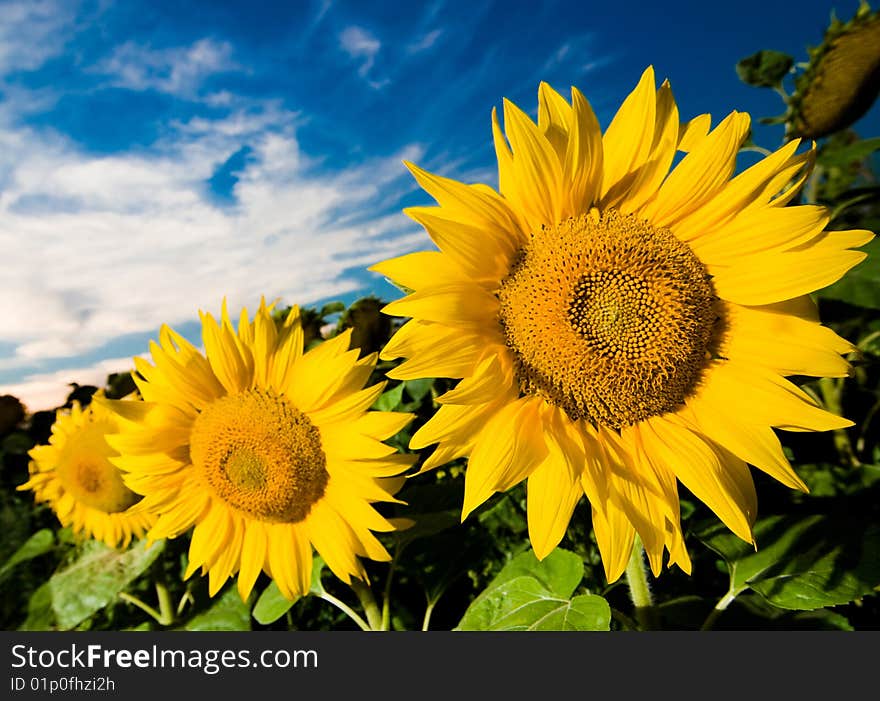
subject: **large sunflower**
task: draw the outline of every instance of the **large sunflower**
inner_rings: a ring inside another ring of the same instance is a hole
[[[408,166],[421,186],[436,199],[440,207],[414,207],[405,211],[425,228],[440,251],[417,252],[372,267],[413,292],[385,307],[387,313],[411,318],[383,349],[382,358],[408,358],[388,375],[394,378],[443,377],[464,379],[439,399],[441,408],[411,439],[415,449],[438,443],[424,470],[467,455],[463,519],[489,497],[526,479],[529,537],[539,558],[558,545],[582,493],[591,503],[594,529],[609,581],[617,579],[625,568],[638,532],[656,576],[668,549],[670,562],[691,571],[680,525],[677,480],[711,508],[736,535],[752,543],[757,501],[749,463],[793,488],[807,489],[788,462],[773,429],[820,431],[847,427],[851,422],[825,411],[784,375],[847,376],[849,343],[819,324],[809,293],[833,282],[866,256],[852,249],[873,238],[867,231],[824,231],[830,215],[819,206],[787,206],[813,166],[813,151],[798,154],[795,140],[733,178],[737,154],[749,132],[749,115],[733,112],[710,131],[708,114],[682,126],[668,81],[656,89],[653,69],[648,68],[603,135],[587,99],[574,87],[570,103],[547,85],[540,84],[537,124],[511,102],[504,101],[504,134],[492,113],[501,194],[483,184],[467,185]],[[687,152],[671,171],[677,150]]]
[[[371,531],[391,531],[394,527],[372,507],[372,502],[391,501],[403,478],[393,477],[406,470],[412,460],[381,441],[395,434],[412,418],[409,414],[367,411],[382,391],[384,382],[363,389],[375,365],[376,353],[359,359],[357,350],[349,350],[349,330],[305,352],[299,313],[295,307],[279,329],[263,301],[252,322],[243,309],[236,331],[224,307],[219,324],[210,314],[201,314],[205,355],[166,325],[150,348],[153,364],[135,357],[142,403],[108,402],[120,416],[120,432],[107,439],[121,454],[115,461],[123,471],[126,484],[144,497],[143,504],[160,515],[147,537],[153,539],[177,537],[193,527],[186,578],[200,570],[209,574],[209,592],[212,597],[235,572],[241,597],[247,598],[261,570],[272,577],[284,595],[292,599],[309,592],[314,545],[331,570],[343,581],[367,577],[357,555],[385,561],[390,556]]]
[[[119,454],[105,441],[107,434],[118,430],[115,415],[94,401],[83,409],[79,402],[74,401],[70,409],[57,410],[48,444],[37,446],[30,450],[29,481],[19,486],[18,490],[32,490],[37,501],[48,502],[63,526],[71,525],[74,531],[102,541],[110,547],[127,547],[133,537],[141,537],[155,520],[154,516],[137,504],[142,499],[125,486],[119,469],[110,461]]]

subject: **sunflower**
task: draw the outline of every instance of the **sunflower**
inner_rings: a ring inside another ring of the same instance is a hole
[[[148,534],[149,540],[178,537],[193,526],[186,579],[199,570],[208,574],[211,597],[237,572],[240,596],[246,600],[262,570],[268,574],[287,598],[294,599],[309,592],[314,546],[337,577],[349,584],[352,576],[367,579],[358,555],[381,561],[391,559],[372,531],[392,531],[393,526],[370,505],[391,500],[412,460],[381,441],[397,433],[412,418],[409,414],[367,411],[383,390],[385,382],[363,388],[376,363],[376,353],[358,359],[358,350],[349,350],[350,329],[304,353],[299,310],[294,307],[279,326],[263,300],[252,322],[244,309],[235,330],[224,305],[219,323],[209,314],[200,314],[205,355],[166,325],[161,328],[158,342],[149,344],[153,363],[137,357],[135,379],[144,402],[107,402],[120,416],[120,431],[107,439],[121,454],[114,461],[123,471],[126,484],[143,497],[143,504],[160,515]]]
[[[588,101],[573,87],[570,102],[544,83],[539,86],[537,124],[511,102],[504,101],[504,132],[493,110],[492,122],[500,188],[460,183],[407,164],[417,181],[440,205],[404,210],[425,228],[439,250],[412,253],[371,267],[410,293],[383,308],[387,314],[410,318],[383,349],[382,359],[407,358],[388,374],[393,378],[448,377],[462,380],[439,399],[440,408],[411,438],[413,450],[437,444],[421,471],[467,455],[462,519],[492,495],[527,480],[527,517],[531,544],[541,559],[559,544],[581,495],[591,503],[593,526],[609,582],[622,575],[638,533],[656,577],[665,557],[688,573],[691,566],[681,530],[678,481],[709,507],[736,535],[752,544],[757,501],[749,464],[793,488],[807,490],[786,459],[774,429],[822,431],[847,427],[851,422],[823,410],[785,375],[846,377],[849,366],[841,356],[854,347],[820,323],[808,293],[834,282],[866,255],[852,250],[873,238],[868,231],[825,231],[829,212],[818,206],[788,206],[812,168],[813,151],[798,154],[795,140],[734,177],[737,153],[749,133],[749,116],[735,111],[710,130],[709,114],[682,125],[668,81],[656,88],[653,69],[648,67],[603,134]],[[672,169],[678,150],[686,153]]]
[[[110,547],[127,547],[133,537],[140,538],[156,519],[138,505],[142,498],[124,485],[120,470],[110,461],[119,454],[107,444],[106,435],[117,430],[116,416],[95,401],[83,409],[78,401],[74,401],[70,410],[57,410],[48,444],[37,446],[30,450],[29,481],[19,486],[18,490],[33,490],[36,501],[49,503],[63,526],[72,525],[74,533],[82,533],[101,541]]]

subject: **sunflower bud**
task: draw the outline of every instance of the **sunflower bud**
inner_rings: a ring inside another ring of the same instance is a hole
[[[819,138],[848,127],[866,113],[880,93],[880,12],[872,10],[865,1],[850,21],[843,23],[834,18],[825,33],[823,44],[809,50],[810,60],[807,68],[797,79],[786,117],[788,138]]]

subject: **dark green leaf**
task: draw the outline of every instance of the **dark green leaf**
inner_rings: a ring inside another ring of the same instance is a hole
[[[164,541],[160,541],[147,548],[144,541],[139,541],[126,550],[120,551],[112,549],[97,541],[90,541],[84,548],[80,557],[69,566],[53,575],[49,581],[53,607],[60,629],[65,630],[71,629],[115,600],[118,594],[147,569],[163,550]]]
[[[460,523],[460,510],[448,510],[414,515],[410,518],[416,522],[410,528],[397,532],[398,541],[401,548],[415,540],[433,535],[449,528],[457,527]]]
[[[779,85],[784,77],[792,68],[794,61],[791,56],[777,51],[769,50],[762,50],[738,62],[736,66],[737,75],[742,81],[750,85],[762,87],[773,87]]]
[[[296,601],[287,599],[281,592],[274,580],[263,590],[254,607],[252,614],[255,620],[264,625],[269,624],[277,620],[286,614]]]
[[[858,524],[852,514],[847,513],[837,516],[772,516],[757,522],[755,529],[758,552],[721,526],[714,526],[698,534],[698,538],[726,560],[730,577],[730,591],[735,594],[749,587],[777,607],[795,610],[810,610],[847,603],[871,593],[880,583],[880,524],[866,522]]]
[[[422,400],[430,391],[434,381],[433,378],[425,378],[421,379],[407,380],[403,383],[409,396],[416,401]]]
[[[214,600],[209,608],[193,617],[183,626],[183,630],[196,631],[245,631],[251,629],[249,607],[241,598],[236,586],[229,586],[223,594]]]
[[[19,548],[14,552],[0,568],[0,581],[2,581],[6,576],[16,565],[44,554],[51,550],[55,541],[53,532],[49,529],[41,529],[35,533]]]

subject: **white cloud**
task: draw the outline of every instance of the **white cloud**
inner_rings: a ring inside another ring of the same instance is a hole
[[[111,56],[95,66],[92,70],[110,76],[113,85],[139,91],[152,90],[184,97],[192,97],[197,94],[205,78],[216,73],[240,70],[240,66],[232,60],[232,48],[229,43],[203,38],[189,46],[155,49],[129,41],[116,48]]]
[[[70,143],[35,130],[0,126],[0,175],[6,182],[0,198],[0,250],[4,250],[4,273],[0,278],[0,343],[14,345],[14,352],[0,363],[6,376],[53,358],[55,365],[67,358],[72,369],[0,385],[0,391],[18,395],[31,407],[46,395],[52,382],[88,381],[75,374],[79,358],[126,334],[155,334],[162,322],[175,326],[197,320],[197,309],[218,311],[222,297],[227,297],[231,309],[254,309],[261,295],[301,305],[355,291],[363,284],[354,274],[377,260],[423,246],[423,233],[401,214],[379,210],[412,186],[400,161],[422,153],[416,145],[390,157],[372,160],[337,173],[316,174],[313,161],[301,152],[295,131],[297,115],[268,104],[265,113],[251,109],[214,122],[198,118],[181,124],[150,152],[99,157],[82,152]],[[234,188],[235,206],[217,207],[205,187],[214,170],[245,145],[252,150]]]
[[[60,29],[70,22],[72,3],[66,4],[52,0],[6,0],[0,4],[0,74],[5,75],[14,70],[31,70],[37,68],[50,58],[59,54],[64,50],[65,42]]]
[[[349,26],[341,33],[339,38],[341,47],[352,59],[363,59],[358,69],[358,74],[365,79],[374,65],[376,56],[381,48],[381,42],[368,31],[358,26]]]
[[[129,357],[103,360],[93,365],[81,367],[73,367],[49,373],[27,375],[21,382],[4,386],[0,394],[10,394],[19,398],[29,412],[51,409],[63,405],[72,388],[70,382],[76,382],[81,385],[92,385],[103,388],[109,374],[120,372],[126,372],[133,369],[133,359]]]

